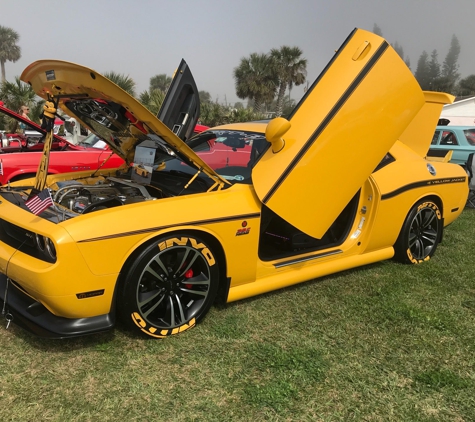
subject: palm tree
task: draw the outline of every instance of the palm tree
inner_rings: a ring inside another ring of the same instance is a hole
[[[208,102],[201,104],[200,115],[200,120],[202,124],[213,127],[227,123],[227,116],[226,118],[227,111],[225,107],[215,102]]]
[[[105,77],[110,80],[132,96],[135,97],[135,92],[136,84],[134,80],[130,76],[122,74],[117,73],[113,71],[104,73]]]
[[[160,109],[165,97],[165,93],[159,89],[155,89],[148,91],[144,91],[140,94],[139,99],[143,106],[147,108],[152,114],[157,115]]]
[[[200,92],[199,90],[199,95],[200,103],[211,102],[211,95],[209,92],[202,90]]]
[[[151,92],[154,90],[159,90],[165,93],[166,93],[171,83],[172,79],[171,77],[166,75],[167,74],[160,74],[154,76],[150,78],[150,84],[149,91]]]
[[[5,64],[7,60],[8,61],[15,62],[19,60],[21,56],[21,48],[16,44],[19,40],[19,34],[14,30],[10,28],[6,27],[0,25],[0,55],[1,77],[2,82],[6,80]]]
[[[31,110],[35,107],[36,103],[35,99],[36,95],[34,91],[29,84],[23,83],[17,75],[14,82],[2,81],[0,88],[0,97],[7,107],[14,111],[18,111],[22,105],[28,106]],[[33,121],[37,117],[30,113],[30,117]]]
[[[301,49],[297,47],[282,46],[280,49],[271,49],[270,56],[273,62],[273,66],[278,78],[278,90],[276,112],[276,116],[281,116],[282,114],[285,91],[289,87],[289,94],[294,84],[297,86],[305,83],[307,72],[306,68],[308,60],[300,58],[303,53]]]
[[[265,54],[252,53],[248,58],[242,58],[239,66],[234,69],[234,73],[236,92],[237,96],[242,99],[248,99],[253,100],[256,113],[260,113],[262,105],[266,102],[270,102],[274,98],[278,80],[272,68],[272,62],[269,56]]]

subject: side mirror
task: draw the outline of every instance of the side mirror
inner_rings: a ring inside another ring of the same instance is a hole
[[[273,153],[277,153],[283,149],[285,145],[285,142],[283,138],[284,134],[291,128],[291,123],[286,119],[281,117],[277,117],[270,121],[266,128],[265,136],[267,141],[272,144],[271,145]]]

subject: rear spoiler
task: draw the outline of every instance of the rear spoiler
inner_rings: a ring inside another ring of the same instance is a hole
[[[453,150],[429,150],[427,154],[426,159],[427,161],[448,162],[451,160],[453,154]]]

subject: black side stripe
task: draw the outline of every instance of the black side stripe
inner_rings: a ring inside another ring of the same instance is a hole
[[[178,224],[160,226],[127,232],[119,233],[111,235],[81,240],[76,243],[82,243],[91,242],[116,238],[148,233],[155,232],[160,230],[167,229],[172,227],[188,225],[202,225],[220,223],[230,221],[236,221],[248,219],[259,218],[261,213],[256,213],[252,214],[242,215],[237,216],[227,217],[205,220],[200,220],[185,222]]]
[[[416,182],[403,186],[391,192],[382,195],[381,200],[384,200],[392,198],[405,192],[410,190],[415,189],[422,187],[433,186],[445,184],[463,183],[467,183],[467,177],[458,177],[456,178],[449,178],[433,179]]]
[[[297,165],[302,158],[315,142],[318,137],[328,125],[370,71],[375,64],[385,52],[389,45],[386,41],[384,41],[356,78],[354,80],[330,111],[305,144],[301,150],[292,161],[263,199],[265,205],[291,172]]]

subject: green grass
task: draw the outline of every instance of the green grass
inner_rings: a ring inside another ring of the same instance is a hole
[[[295,287],[213,309],[201,325],[176,337],[164,340],[142,340],[119,328],[110,333],[65,341],[54,341],[35,338],[13,325],[7,330],[0,328],[0,421],[13,421],[309,421],[475,421],[475,209],[466,209],[460,218],[445,231],[444,241],[431,261],[420,266],[405,266],[389,261],[308,282]]]

